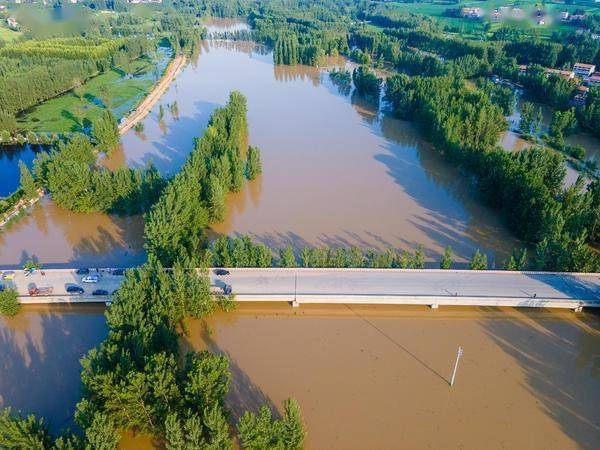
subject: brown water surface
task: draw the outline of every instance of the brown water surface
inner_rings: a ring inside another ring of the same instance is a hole
[[[410,249],[422,244],[429,261],[438,260],[447,244],[452,247],[457,260],[464,263],[477,248],[487,252],[491,262],[498,265],[514,248],[524,246],[514,238],[496,212],[482,205],[468,179],[434,150],[414,124],[392,118],[375,105],[352,92],[339,91],[323,69],[303,66],[273,66],[271,53],[259,46],[245,42],[212,41],[203,43],[199,54],[179,75],[168,91],[145,119],[143,133],[128,132],[122,139],[122,146],[102,163],[111,168],[122,166],[143,167],[152,162],[167,177],[177,172],[191,151],[194,137],[201,135],[213,110],[225,104],[231,90],[240,90],[248,99],[249,142],[261,148],[264,175],[247,185],[242,192],[228,197],[229,213],[225,221],[211,227],[216,234],[246,234],[273,247],[292,245],[296,250],[306,245],[334,245]],[[0,243],[0,265],[18,264],[29,255],[37,255],[45,265],[133,265],[143,261],[142,237],[143,227],[140,219],[119,219],[104,215],[77,215],[50,205],[48,213],[36,207],[30,216],[3,233]],[[339,58],[325,62],[327,67],[343,67],[347,62]],[[158,117],[161,104],[165,113]]]
[[[244,410],[255,410],[264,403],[280,412],[282,401],[291,395],[299,401],[308,430],[307,449],[465,448],[594,449],[600,435],[600,319],[593,314],[583,313],[474,308],[429,310],[421,307],[306,306],[294,310],[288,306],[245,304],[232,313],[219,313],[208,319],[187,321],[188,335],[181,341],[184,349],[208,349],[228,355],[233,378],[227,403],[235,420]],[[14,319],[0,319],[0,405],[45,415],[55,432],[71,422],[72,410],[79,396],[79,358],[104,338],[106,331],[101,308],[78,308],[27,309]],[[152,440],[127,431],[121,444],[124,449],[153,449]],[[453,389],[448,382],[458,345],[465,348]]]
[[[75,406],[81,395],[80,367],[79,360],[91,348],[97,345],[105,338],[107,333],[103,313],[105,308],[80,305],[76,307],[27,307],[14,318],[6,318],[0,315],[0,408],[9,407],[27,413],[34,412],[44,417],[54,433],[72,424],[72,417]]]
[[[482,206],[463,175],[433,150],[413,124],[388,117],[373,104],[355,95],[343,95],[322,69],[304,66],[273,66],[271,54],[250,42],[204,42],[197,60],[183,71],[161,102],[166,113],[159,119],[157,109],[145,119],[143,137],[130,132],[123,139],[122,153],[114,155],[130,166],[142,166],[152,161],[163,173],[172,173],[180,167],[191,149],[193,137],[200,135],[213,109],[224,104],[231,90],[239,90],[247,96],[250,143],[261,148],[264,174],[238,194],[229,196],[229,214],[225,221],[212,227],[216,234],[246,234],[273,247],[291,245],[297,249],[306,245],[355,245],[381,249],[392,247],[410,249],[422,243],[429,258],[436,260],[448,244],[463,262],[478,247],[503,259],[512,248],[519,246],[494,211]],[[340,57],[326,62],[328,67],[341,67],[347,63]],[[167,107],[177,101],[179,114],[174,118]]]
[[[128,217],[120,217],[97,213],[88,214],[70,212],[59,207],[48,198],[44,198],[29,210],[28,215],[18,220],[0,234],[0,268],[21,265],[29,259],[36,259],[46,267],[124,267],[141,264],[145,259],[145,253],[143,249],[143,221],[140,216]]]
[[[434,311],[417,308],[379,308],[351,306],[304,308],[245,306],[231,314],[218,314],[205,322],[190,321],[188,345],[224,353],[230,358],[233,381],[227,401],[235,417],[264,403],[280,411],[284,399],[292,395],[300,402],[308,430],[307,448],[322,449],[458,448],[471,449],[545,449],[596,448],[600,434],[600,322],[595,316],[537,311],[532,312],[490,309],[453,309]],[[448,382],[458,345],[465,348],[455,384],[451,389]]]

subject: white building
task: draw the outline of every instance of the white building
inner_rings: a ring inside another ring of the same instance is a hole
[[[595,65],[582,63],[576,63],[573,68],[573,71],[577,76],[582,77],[588,77],[593,73],[595,72]]]

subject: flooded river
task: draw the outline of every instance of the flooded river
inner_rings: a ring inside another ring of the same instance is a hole
[[[587,313],[486,309],[440,309],[348,306],[330,307],[303,306],[298,310],[285,306],[244,305],[233,312],[218,314],[205,321],[189,321],[184,347],[222,352],[230,358],[233,379],[227,403],[235,419],[246,409],[254,410],[265,403],[281,411],[281,402],[290,395],[298,399],[308,430],[307,449],[465,448],[593,449],[600,433],[600,318]],[[86,350],[102,340],[106,332],[101,309],[28,309],[12,320],[0,319],[0,404],[42,413],[50,420],[54,431],[68,423],[79,394],[78,360]],[[458,345],[465,348],[453,389],[448,382]],[[152,448],[147,440],[127,435],[122,447],[127,449]]]
[[[448,244],[463,263],[478,248],[487,251],[491,261],[500,263],[513,248],[520,246],[494,211],[483,206],[463,175],[435,152],[412,123],[391,118],[357,95],[340,93],[325,71],[306,66],[274,67],[270,53],[252,43],[204,42],[198,56],[183,71],[144,122],[144,132],[130,132],[123,137],[121,146],[105,163],[109,168],[125,164],[138,168],[152,162],[165,176],[176,173],[191,150],[194,137],[201,135],[214,108],[224,105],[231,90],[240,90],[248,98],[249,142],[261,148],[264,174],[239,193],[228,198],[229,213],[225,222],[212,226],[216,234],[246,234],[273,247],[291,245],[297,249],[307,245],[357,245],[362,247],[411,249],[422,243],[429,261],[437,260]],[[40,211],[51,202],[47,201],[0,236],[0,267],[20,263],[25,255],[35,255],[47,266],[100,265],[120,266],[136,264],[144,258],[141,220],[121,219],[100,214],[84,216],[67,212],[51,205],[51,211]],[[340,59],[329,62],[331,66],[342,66],[346,61]]]

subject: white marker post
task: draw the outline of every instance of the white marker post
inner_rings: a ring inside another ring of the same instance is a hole
[[[451,388],[452,387],[454,383],[457,370],[460,358],[463,352],[463,351],[462,347],[459,346],[457,354],[457,356],[454,367],[450,383]]]

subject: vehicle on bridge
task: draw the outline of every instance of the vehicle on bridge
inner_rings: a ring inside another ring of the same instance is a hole
[[[67,286],[66,289],[67,293],[76,294],[82,294],[85,292],[84,289],[79,286],[75,285],[69,285],[71,286]]]
[[[92,292],[92,295],[97,296],[108,296],[109,294],[110,293],[106,290],[102,289],[97,289]]]
[[[30,287],[28,291],[30,296],[38,296],[49,295],[53,293],[53,287],[49,286],[41,287],[34,286]]]
[[[227,295],[231,294],[232,290],[232,289],[231,285],[223,283],[223,285],[211,284],[210,289],[211,294],[216,295]]]
[[[100,277],[101,276],[93,274],[95,275],[89,275],[85,276],[82,280],[83,283],[97,283],[100,281]]]
[[[230,275],[230,272],[227,270],[222,268],[218,268],[213,270],[214,274],[218,276],[223,276]]]

